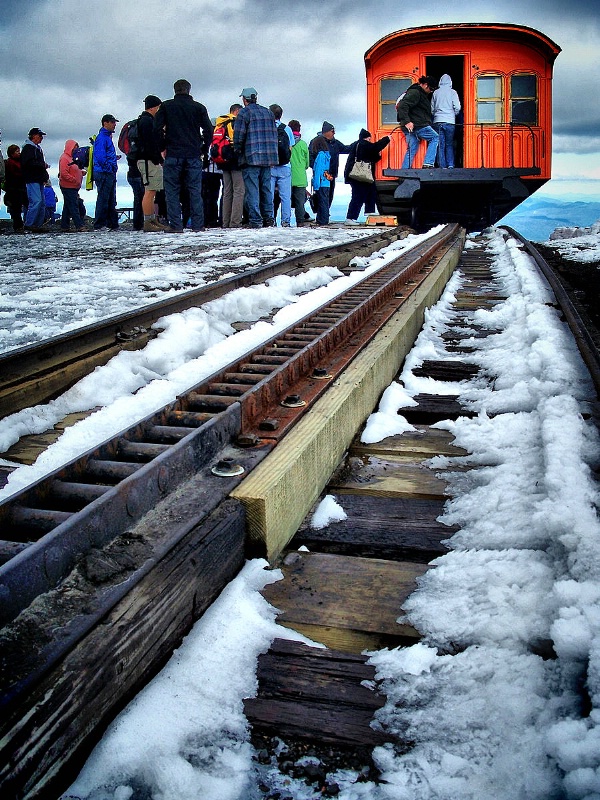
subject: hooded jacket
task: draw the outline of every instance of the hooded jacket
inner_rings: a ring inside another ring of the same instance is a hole
[[[431,103],[430,96],[418,82],[412,84],[407,90],[398,105],[397,120],[402,127],[405,127],[407,123],[412,122],[415,130],[431,125],[432,121],[431,116]]]
[[[77,165],[73,163],[72,156],[73,151],[77,144],[76,140],[66,140],[64,151],[59,160],[59,186],[63,188],[79,190],[82,184],[83,172]]]
[[[441,76],[438,89],[433,92],[431,103],[431,107],[433,123],[446,123],[455,124],[455,120],[456,116],[461,109],[461,104],[457,93],[452,87],[452,79],[447,73]]]

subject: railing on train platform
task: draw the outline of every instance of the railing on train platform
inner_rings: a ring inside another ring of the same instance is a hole
[[[459,161],[465,161],[465,129],[478,129],[476,148],[473,144],[474,137],[469,138],[468,168],[516,168],[535,169],[540,167],[537,163],[536,134],[530,126],[524,123],[509,122],[501,125],[485,123],[457,123],[455,128],[463,134],[457,148],[457,140],[455,135],[455,154],[460,156]],[[397,137],[398,145],[387,149],[387,169],[400,169],[407,150],[405,139],[403,135]],[[518,159],[523,163],[515,164],[515,139],[524,143],[521,154],[524,158]],[[500,153],[495,157],[499,148],[494,148],[492,138],[502,136]],[[402,126],[397,125],[388,135],[392,141],[395,133],[402,132]],[[419,150],[425,150],[425,144],[420,142],[415,158],[418,158]],[[476,164],[474,156],[477,150],[479,151],[479,160]],[[520,137],[514,129],[519,129],[524,132]],[[528,154],[532,155],[530,159],[526,158]],[[392,159],[397,162],[392,166]],[[508,143],[508,153],[505,151]]]

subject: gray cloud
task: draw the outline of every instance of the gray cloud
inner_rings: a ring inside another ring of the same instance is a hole
[[[139,113],[146,93],[171,98],[173,81],[182,76],[191,80],[193,96],[205,104],[211,116],[225,112],[245,85],[257,86],[260,102],[282,104],[285,118],[301,119],[305,138],[312,137],[324,119],[333,121],[341,141],[352,142],[365,121],[364,52],[379,38],[399,28],[459,21],[499,21],[526,25],[541,30],[563,48],[555,67],[554,96],[555,128],[563,146],[587,153],[600,129],[600,110],[574,87],[580,72],[596,75],[600,66],[600,23],[591,3],[575,0],[566,5],[558,0],[499,0],[493,5],[487,0],[463,0],[458,19],[445,0],[432,0],[426,8],[409,8],[378,0],[356,7],[342,0],[172,0],[167,4],[153,0],[129,0],[125,3],[82,6],[79,0],[31,0],[19,3],[4,0],[0,30],[0,118],[4,147],[13,141],[21,143],[32,125],[40,125],[49,133],[44,146],[48,160],[56,164],[66,138],[75,138],[81,143],[98,130],[102,113],[111,112],[123,122]]]

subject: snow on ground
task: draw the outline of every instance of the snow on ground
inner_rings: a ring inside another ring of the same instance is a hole
[[[339,774],[340,800],[551,800],[600,799],[600,527],[597,514],[598,494],[591,472],[600,451],[597,431],[581,416],[592,389],[571,337],[548,300],[548,291],[517,244],[493,231],[488,240],[496,255],[496,272],[511,296],[491,310],[476,312],[476,323],[502,331],[474,341],[478,348],[471,359],[496,380],[494,388],[483,378],[472,385],[454,384],[478,413],[474,418],[441,423],[470,455],[460,459],[434,458],[450,482],[452,496],[441,519],[461,528],[450,540],[452,550],[427,573],[405,607],[409,618],[424,634],[424,641],[411,647],[381,650],[370,655],[388,697],[379,722],[416,743],[405,755],[388,746],[374,751],[384,783],[354,783],[356,774]],[[66,796],[92,800],[198,800],[252,800],[259,797],[246,724],[241,711],[241,699],[256,692],[255,661],[274,636],[290,636],[290,631],[274,625],[274,611],[256,594],[262,584],[278,577],[253,560],[194,628],[163,672],[115,721]],[[455,275],[438,305],[428,312],[426,323],[398,383],[391,386],[365,429],[365,440],[374,441],[398,430],[392,409],[406,407],[417,392],[442,390],[443,384],[413,376],[412,369],[426,358],[446,356],[441,336],[450,320],[450,303],[461,282]],[[282,776],[271,785],[296,800],[316,797],[305,783]],[[316,520],[344,513],[333,497],[320,508]],[[552,639],[557,658],[545,660],[531,648]],[[471,470],[452,472],[454,461],[470,464]],[[588,691],[591,712],[581,694]]]
[[[20,467],[10,474],[7,485],[0,491],[0,500],[27,486],[69,460],[92,448],[175,399],[180,394],[284,329],[431,234],[415,235],[394,242],[369,259],[360,258],[362,268],[347,277],[333,267],[315,268],[295,276],[276,276],[262,285],[239,289],[202,306],[163,318],[155,324],[161,333],[142,350],[121,352],[106,365],[98,368],[52,402],[23,410],[0,420],[0,453],[5,451],[22,436],[50,429],[68,414],[103,407],[65,432],[33,465]],[[262,239],[270,250],[279,241],[289,242],[289,229],[253,232],[245,231],[234,233],[237,246],[248,236],[258,251]],[[312,231],[300,230],[292,234],[305,250],[347,239],[345,230],[331,228],[329,240],[319,231],[316,239],[311,238]],[[73,298],[80,297],[86,303],[85,278],[80,288],[72,275]],[[235,332],[231,323],[240,321],[255,322],[249,330]],[[111,264],[105,280],[98,278],[97,286],[114,281],[114,268]],[[33,323],[41,339],[45,323],[43,315]],[[32,286],[43,286],[46,278],[31,275]],[[148,238],[168,242],[173,236],[146,234]],[[275,309],[280,309],[271,322],[259,321]],[[133,248],[126,234],[115,234]],[[84,238],[93,251],[92,234]],[[205,234],[191,234],[177,239],[201,237]],[[96,260],[96,270],[103,272],[103,263]],[[65,261],[62,269],[68,268],[70,262]]]
[[[478,348],[472,358],[494,381],[493,388],[481,381],[460,391],[478,416],[438,424],[454,433],[456,444],[472,454],[464,459],[435,458],[432,463],[440,467],[469,463],[471,470],[446,474],[452,497],[441,520],[461,527],[449,541],[453,551],[439,559],[404,606],[409,620],[425,635],[419,646],[375,653],[372,657],[389,698],[380,722],[416,741],[413,751],[398,757],[390,746],[376,754],[387,784],[378,796],[389,798],[540,798],[600,798],[600,525],[598,519],[598,491],[590,473],[600,454],[597,430],[580,415],[593,393],[571,336],[548,301],[548,291],[515,241],[505,242],[498,233],[489,238],[496,255],[496,271],[510,297],[490,311],[476,311],[475,322],[500,332],[473,342]],[[444,355],[441,335],[449,321],[448,301],[455,287],[450,286],[446,296],[428,316],[428,330],[422,333],[399,379],[409,394],[434,390],[434,382],[413,376],[411,369],[433,353]],[[558,659],[546,661],[531,651],[552,639]],[[589,717],[581,693],[582,686],[589,692],[593,709]]]
[[[183,235],[152,234],[127,231],[35,236],[3,236],[0,252],[0,352],[31,344],[203,285],[244,270],[251,269],[271,260],[368,235],[373,230],[333,228],[240,230],[211,229],[203,233],[187,232]]]
[[[600,262],[600,220],[589,227],[568,227],[556,228],[545,245],[556,250],[566,259],[586,263]]]

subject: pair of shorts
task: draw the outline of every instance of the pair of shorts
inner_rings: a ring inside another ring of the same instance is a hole
[[[159,191],[163,189],[163,169],[162,165],[156,165],[150,161],[138,160],[137,162],[137,166],[141,175],[144,188],[153,191]]]

